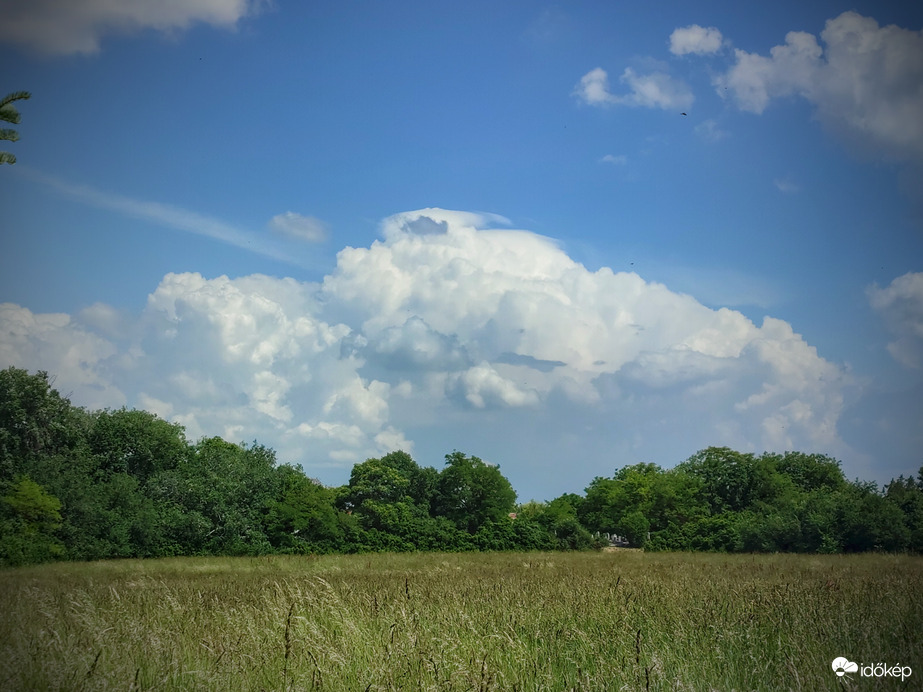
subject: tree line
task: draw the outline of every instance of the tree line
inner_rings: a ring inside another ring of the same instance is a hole
[[[31,373],[13,367],[0,371],[0,564],[17,565],[48,561],[192,555],[244,555],[387,551],[571,550],[602,548],[601,534],[620,534],[633,546],[653,550],[848,552],[876,550],[923,552],[923,468],[918,478],[899,478],[880,489],[873,483],[846,480],[837,461],[824,455],[797,453],[755,455],[711,447],[668,470],[651,463],[618,468],[612,477],[593,478],[583,495],[568,493],[548,502],[516,503],[516,493],[498,467],[458,451],[446,455],[443,469],[421,466],[402,450],[354,465],[347,485],[330,488],[307,476],[300,467],[277,462],[275,451],[259,444],[230,443],[216,436],[189,442],[182,427],[139,409],[87,411],[58,394],[46,372]]]

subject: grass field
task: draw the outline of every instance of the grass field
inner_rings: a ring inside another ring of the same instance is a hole
[[[203,558],[63,564],[0,571],[0,690],[578,690],[923,689],[923,558],[881,555],[836,556],[663,554],[621,551],[605,553],[461,554],[388,554],[313,557]],[[837,678],[830,662],[839,655],[859,663],[911,666],[913,673],[903,684],[893,678]]]

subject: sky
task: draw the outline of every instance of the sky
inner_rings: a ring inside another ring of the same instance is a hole
[[[631,463],[654,462],[668,469],[709,445],[757,453],[794,450],[834,456],[849,478],[883,483],[921,470],[923,450],[923,5],[903,2],[481,2],[395,2],[0,0],[0,93],[26,90],[16,142],[0,142],[19,162],[0,169],[0,365],[48,371],[61,393],[88,409],[138,407],[185,426],[187,436],[259,442],[329,486],[346,483],[353,464],[400,448],[437,469],[454,449],[498,465],[523,500],[550,500]]]

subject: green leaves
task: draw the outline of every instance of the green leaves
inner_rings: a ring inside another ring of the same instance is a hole
[[[343,534],[334,505],[334,492],[315,481],[306,477],[301,471],[290,466],[280,466],[276,472],[281,478],[281,492],[278,499],[271,502],[265,520],[266,533],[274,547],[287,551],[299,553],[314,552],[328,552],[336,550],[342,543]]]
[[[38,530],[54,530],[60,526],[61,517],[60,513],[61,503],[57,498],[49,494],[39,485],[26,476],[19,476],[6,494],[2,497],[2,501],[11,511],[14,518],[29,527]]]
[[[514,508],[516,494],[508,480],[500,472],[499,467],[487,464],[477,457],[469,457],[457,451],[446,455],[446,466],[438,476],[433,509],[437,515],[444,516],[454,522],[458,528],[473,534],[487,521],[507,518]]]
[[[349,490],[345,499],[346,504],[350,507],[359,509],[368,501],[383,503],[394,503],[402,501],[406,498],[410,500],[408,495],[411,483],[407,469],[403,471],[393,466],[382,459],[370,459],[365,462],[354,466],[350,477]]]
[[[16,124],[20,123],[21,117],[16,108],[12,105],[15,101],[31,99],[31,93],[24,91],[18,91],[7,95],[0,100],[0,121]],[[18,133],[14,130],[8,128],[0,129],[0,140],[11,141],[17,141],[19,137]],[[0,163],[14,164],[16,161],[16,156],[8,152],[0,152]]]
[[[77,445],[84,435],[88,421],[83,411],[71,406],[69,401],[52,388],[49,375],[41,370],[32,376],[25,370],[10,367],[0,372],[0,481],[9,480],[16,474],[31,472],[37,462],[50,456],[66,454]]]
[[[61,525],[61,502],[27,476],[18,476],[0,500],[0,563],[18,565],[49,560],[63,555],[63,546],[54,534]]]
[[[102,411],[97,417],[89,439],[92,452],[99,457],[101,468],[112,473],[118,472],[129,473],[143,482],[158,472],[174,469],[187,457],[189,451],[182,426],[165,421],[145,411],[123,409],[116,411]]]

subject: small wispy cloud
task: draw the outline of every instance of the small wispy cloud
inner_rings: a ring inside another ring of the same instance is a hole
[[[528,24],[523,34],[523,38],[532,44],[546,45],[558,40],[565,35],[571,33],[572,28],[569,16],[561,8],[551,7],[541,11],[539,15]]]
[[[776,188],[781,192],[785,194],[793,194],[799,192],[801,188],[794,182],[787,178],[780,178],[773,181]]]
[[[220,220],[178,207],[162,203],[135,199],[113,193],[101,191],[86,185],[71,183],[33,171],[22,171],[28,176],[86,205],[117,212],[174,229],[203,236],[280,261],[299,266],[304,266],[297,256],[260,235],[244,230]]]
[[[729,133],[721,129],[715,120],[708,119],[695,126],[694,130],[697,135],[706,141],[714,143],[729,136]]]
[[[626,165],[628,162],[627,156],[623,155],[616,155],[608,154],[599,159],[599,163],[606,163],[616,165]]]
[[[273,217],[268,224],[275,231],[291,238],[312,243],[322,242],[327,236],[327,227],[324,222],[314,217],[303,215],[289,211]]]

